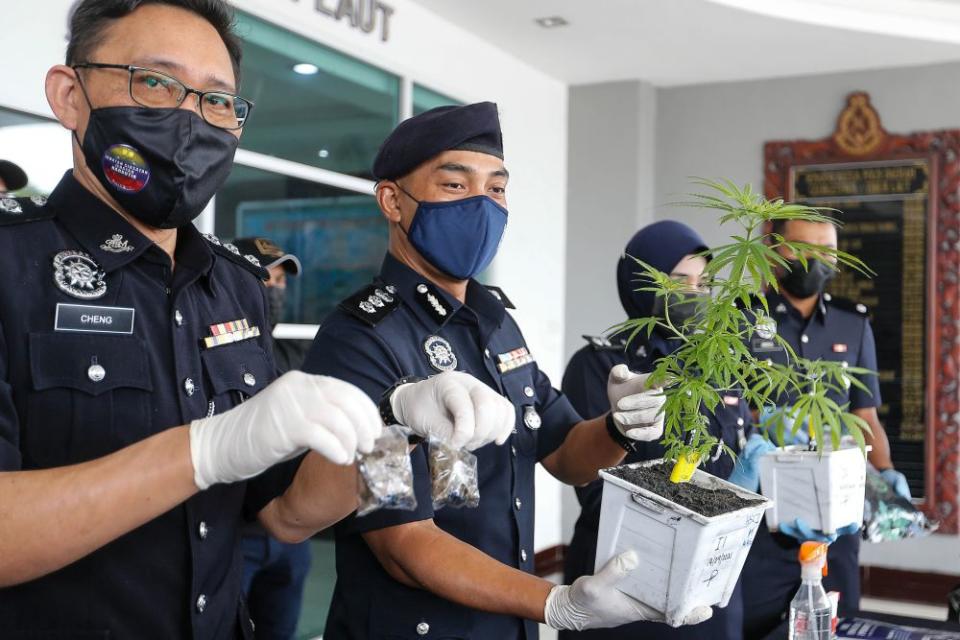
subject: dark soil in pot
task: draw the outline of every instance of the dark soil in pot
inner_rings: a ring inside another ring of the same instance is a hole
[[[712,489],[700,486],[692,482],[680,483],[672,483],[669,478],[673,465],[672,461],[663,464],[633,468],[625,466],[608,469],[608,473],[663,497],[675,503],[707,517],[711,517],[735,511],[762,503],[762,500],[746,499],[727,489]]]

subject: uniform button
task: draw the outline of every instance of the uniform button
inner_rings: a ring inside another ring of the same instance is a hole
[[[421,284],[417,286],[417,291],[422,294],[424,294],[428,292],[428,288],[425,284]]]
[[[178,308],[175,312],[174,316],[175,322],[178,327],[182,326],[184,321],[183,315],[179,309]]]
[[[206,540],[209,530],[208,526],[205,521],[201,521],[198,526],[198,534],[201,540]]]
[[[517,451],[515,446],[511,445],[510,449],[511,451],[512,456],[515,457],[517,456]]]
[[[167,287],[165,289],[165,293],[168,295],[170,295],[172,292],[171,288]]]
[[[515,506],[515,507],[518,511],[521,510],[522,504],[522,503],[521,499],[517,497],[514,502]]]
[[[491,356],[490,352],[488,348],[487,348],[484,350],[484,354],[487,359],[489,359]]]
[[[252,387],[256,385],[256,380],[255,376],[251,373],[248,372],[243,375],[243,380],[246,385]]]
[[[534,389],[530,386],[525,386],[523,391],[524,391],[525,396],[532,398],[534,395]]]
[[[737,419],[737,425],[741,427],[744,426],[744,419],[741,417]]]
[[[204,594],[200,594],[196,602],[196,608],[199,613],[203,613],[207,605],[207,598]]]
[[[191,377],[184,380],[184,389],[187,395],[192,396],[196,390],[195,385]]]
[[[423,636],[427,635],[430,629],[430,625],[426,622],[422,622],[417,625],[416,630],[417,634]]]
[[[805,344],[809,342],[809,337],[805,334],[804,333],[801,337],[801,342],[803,342]]]
[[[104,367],[98,364],[93,364],[88,368],[87,373],[88,377],[92,382],[97,383],[101,382],[105,377],[106,373]]]
[[[522,549],[520,554],[522,562],[526,562],[528,558],[528,555],[525,549]]]

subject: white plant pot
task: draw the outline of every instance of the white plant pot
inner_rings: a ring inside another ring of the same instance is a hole
[[[814,529],[830,534],[845,526],[863,521],[866,463],[864,453],[856,447],[824,452],[808,451],[804,446],[793,445],[765,454],[760,461],[761,490],[763,495],[773,500],[775,505],[766,515],[768,529],[776,532],[783,523],[791,524],[799,517]]]
[[[650,491],[601,470],[600,475],[604,481],[595,569],[600,569],[612,557],[631,548],[640,556],[639,567],[618,586],[620,590],[662,613],[670,624],[679,625],[691,610],[699,606],[726,606],[733,592],[765,510],[771,506],[769,500],[700,470],[696,471],[690,482],[704,487],[728,489],[743,498],[760,501],[757,505],[712,517],[703,516]],[[662,464],[663,459],[627,465],[633,468]]]

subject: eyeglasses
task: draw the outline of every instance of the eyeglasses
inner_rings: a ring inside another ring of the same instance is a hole
[[[129,73],[129,95],[134,102],[148,108],[178,108],[190,93],[198,96],[201,117],[212,126],[227,130],[238,130],[243,128],[254,106],[252,102],[236,95],[218,91],[202,91],[191,88],[172,76],[152,69],[129,65],[109,64],[85,62],[72,65],[74,70],[82,68],[93,69],[113,69],[124,70]]]

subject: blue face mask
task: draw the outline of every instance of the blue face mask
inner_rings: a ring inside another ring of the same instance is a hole
[[[490,263],[496,254],[507,223],[508,211],[487,196],[477,196],[448,202],[421,202],[406,194],[418,204],[414,219],[407,234],[412,246],[433,266],[448,276],[460,280],[472,278],[483,271]]]

